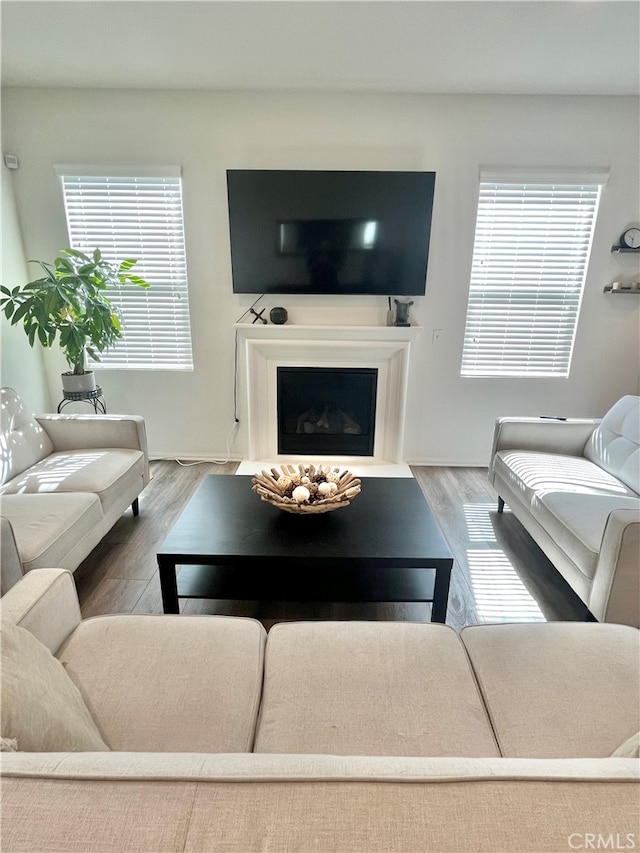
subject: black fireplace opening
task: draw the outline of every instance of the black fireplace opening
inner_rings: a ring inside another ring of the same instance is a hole
[[[374,368],[339,368],[277,367],[277,380],[278,454],[373,456],[374,450],[375,414],[378,370]]]

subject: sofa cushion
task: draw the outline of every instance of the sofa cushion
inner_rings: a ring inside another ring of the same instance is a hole
[[[548,758],[607,757],[637,728],[640,703],[640,631],[627,626],[589,623],[532,623],[489,626],[485,625],[468,627],[461,632],[461,638],[469,654],[502,754],[507,757]]]
[[[108,749],[78,691],[61,664],[42,643],[27,630],[3,618],[1,630],[2,681],[1,686],[1,722],[3,739],[16,739],[18,750],[38,752],[101,751]]]
[[[543,494],[549,492],[562,492],[637,497],[636,493],[611,474],[604,470],[588,459],[551,453],[542,453],[533,451],[507,450],[498,452],[494,458],[494,471],[503,480],[510,484],[526,506],[530,506],[535,493]]]
[[[238,752],[251,751],[262,685],[265,632],[261,624],[251,619],[208,616],[112,615],[85,620],[57,652],[112,749],[125,751],[192,752]]]
[[[543,492],[539,495],[534,496],[531,506],[532,515],[545,529],[558,545],[575,564],[577,569],[590,580],[595,576],[604,531],[610,512],[616,509],[640,509],[640,498],[636,497],[562,492]]]
[[[640,493],[640,397],[628,395],[623,397],[609,410],[593,433],[585,448],[584,455],[606,471],[618,478],[637,493]]]
[[[0,483],[6,482],[47,456],[53,449],[52,443],[46,433],[34,418],[27,414],[20,398],[12,388],[0,388],[0,418],[1,422],[0,445],[0,456],[2,467]]]
[[[267,642],[264,691],[254,752],[416,756],[496,756],[496,744],[464,650],[455,632],[446,626],[431,624],[364,622],[280,623],[271,629]]]
[[[116,449],[95,448],[52,453],[46,458],[6,483],[0,490],[0,494],[67,493],[85,492],[98,495],[105,515],[124,491],[128,491],[129,480],[140,482],[144,471],[144,458],[140,451],[120,448]]]
[[[19,494],[2,496],[1,503],[2,515],[9,519],[13,528],[21,562],[25,571],[35,567],[66,567],[66,559],[70,549],[69,541],[70,531],[75,542],[92,533],[96,525],[101,523],[103,516],[99,498],[94,494],[74,493],[54,494]]]

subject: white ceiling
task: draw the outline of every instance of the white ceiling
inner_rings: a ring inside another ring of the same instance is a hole
[[[294,89],[442,93],[538,94],[636,94],[640,88],[640,3],[635,0],[436,0],[284,0],[196,0],[73,0],[2,0],[2,85],[174,89]]]

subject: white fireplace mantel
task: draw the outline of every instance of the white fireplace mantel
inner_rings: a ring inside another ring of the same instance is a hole
[[[248,419],[249,462],[261,461],[265,466],[305,460],[279,454],[277,440],[277,367],[366,367],[378,369],[374,449],[372,457],[331,457],[326,460],[331,464],[355,466],[401,465],[403,445],[410,345],[423,328],[418,326],[401,327],[378,325],[321,325],[301,324],[271,325],[240,323],[234,325],[245,364],[245,383]],[[313,459],[308,461],[321,462],[325,460]]]
[[[281,325],[267,324],[236,323],[234,327],[244,340],[297,340],[342,341],[347,340],[370,341],[390,341],[411,342],[422,332],[423,327],[414,325],[406,327],[397,326],[348,324],[343,325],[287,324]]]

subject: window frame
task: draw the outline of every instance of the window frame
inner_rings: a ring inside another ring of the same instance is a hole
[[[608,181],[608,169],[504,169],[491,167],[480,169],[475,235],[464,331],[460,373],[462,378],[567,378],[570,372],[578,324],[602,191]]]
[[[99,362],[89,359],[91,369],[189,371],[194,370],[184,223],[181,168],[177,166],[140,166],[59,164],[54,167],[60,180],[70,247],[91,253],[97,246],[106,260],[120,262],[128,257],[138,260],[133,271],[148,281],[151,287],[145,290],[131,285],[108,294],[121,319],[123,338],[102,354]]]

